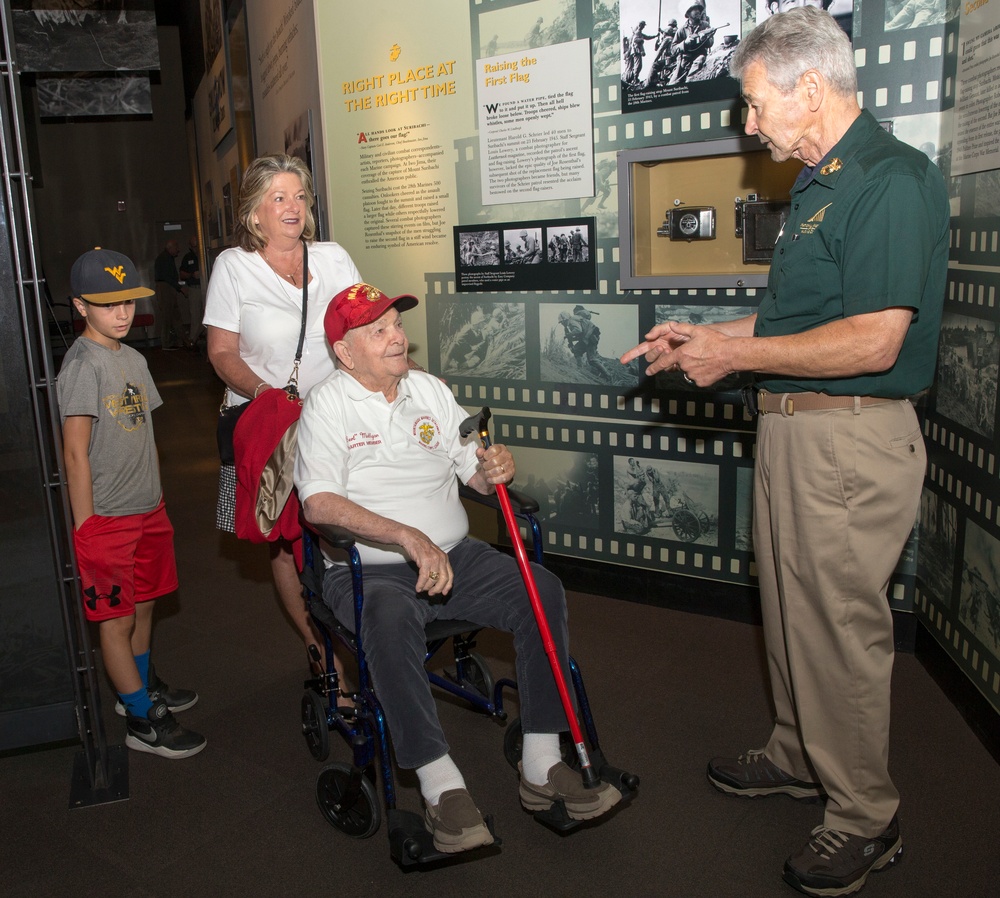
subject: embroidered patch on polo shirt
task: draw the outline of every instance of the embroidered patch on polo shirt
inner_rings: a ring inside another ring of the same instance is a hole
[[[437,449],[441,444],[441,430],[440,426],[432,416],[424,415],[417,418],[414,422],[412,432],[414,436],[418,439],[419,443],[428,449]]]

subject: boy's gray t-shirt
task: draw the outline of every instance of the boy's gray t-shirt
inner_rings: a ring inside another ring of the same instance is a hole
[[[79,337],[67,352],[57,380],[58,403],[62,420],[70,416],[94,417],[89,452],[93,486],[94,513],[104,516],[119,516],[144,513],[158,507],[162,491],[150,412],[162,404],[143,355],[123,343],[118,350],[112,350],[85,337]]]

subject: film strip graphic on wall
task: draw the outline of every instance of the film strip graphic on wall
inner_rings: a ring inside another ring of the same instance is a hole
[[[737,300],[737,290],[656,291],[628,303],[589,291],[563,292],[456,294],[453,273],[425,273],[427,292],[428,351],[430,367],[476,400],[499,403],[516,410],[637,420],[655,424],[716,425],[726,429],[753,430],[753,420],[745,411],[739,391],[741,379],[723,382],[717,390],[702,390],[685,383],[680,373],[670,373],[647,377],[641,359],[623,366],[618,358],[656,323],[673,317],[679,320],[719,320],[747,315],[748,306],[714,305],[717,300]],[[572,329],[582,321],[594,335],[585,343]]]

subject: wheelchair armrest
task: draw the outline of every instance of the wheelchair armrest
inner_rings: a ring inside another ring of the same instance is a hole
[[[346,550],[351,548],[356,542],[355,534],[349,529],[338,525],[314,523],[307,520],[303,512],[300,512],[299,520],[303,528],[311,531],[326,541],[335,548]]]
[[[533,497],[508,487],[507,491],[515,514],[534,514],[538,512],[540,507],[537,500]],[[460,483],[459,490],[461,498],[470,500],[489,507],[499,510],[500,506],[499,500],[496,494],[485,495],[466,485]]]
[[[350,549],[356,542],[355,534],[350,529],[334,524],[320,524],[307,521],[304,512],[300,512],[300,523],[334,547],[343,550]],[[524,493],[508,488],[508,494],[515,514],[536,514],[539,510],[539,505],[536,499]],[[461,497],[498,510],[500,505],[496,494],[484,495],[472,488],[460,483],[459,490]]]

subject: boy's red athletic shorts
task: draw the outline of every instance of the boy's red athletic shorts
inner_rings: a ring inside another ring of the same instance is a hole
[[[174,531],[161,499],[159,506],[150,512],[135,515],[113,516],[91,515],[74,534],[74,542],[82,585],[85,615],[89,621],[100,621],[134,615],[136,604],[154,599],[177,589],[178,581],[173,542]]]

